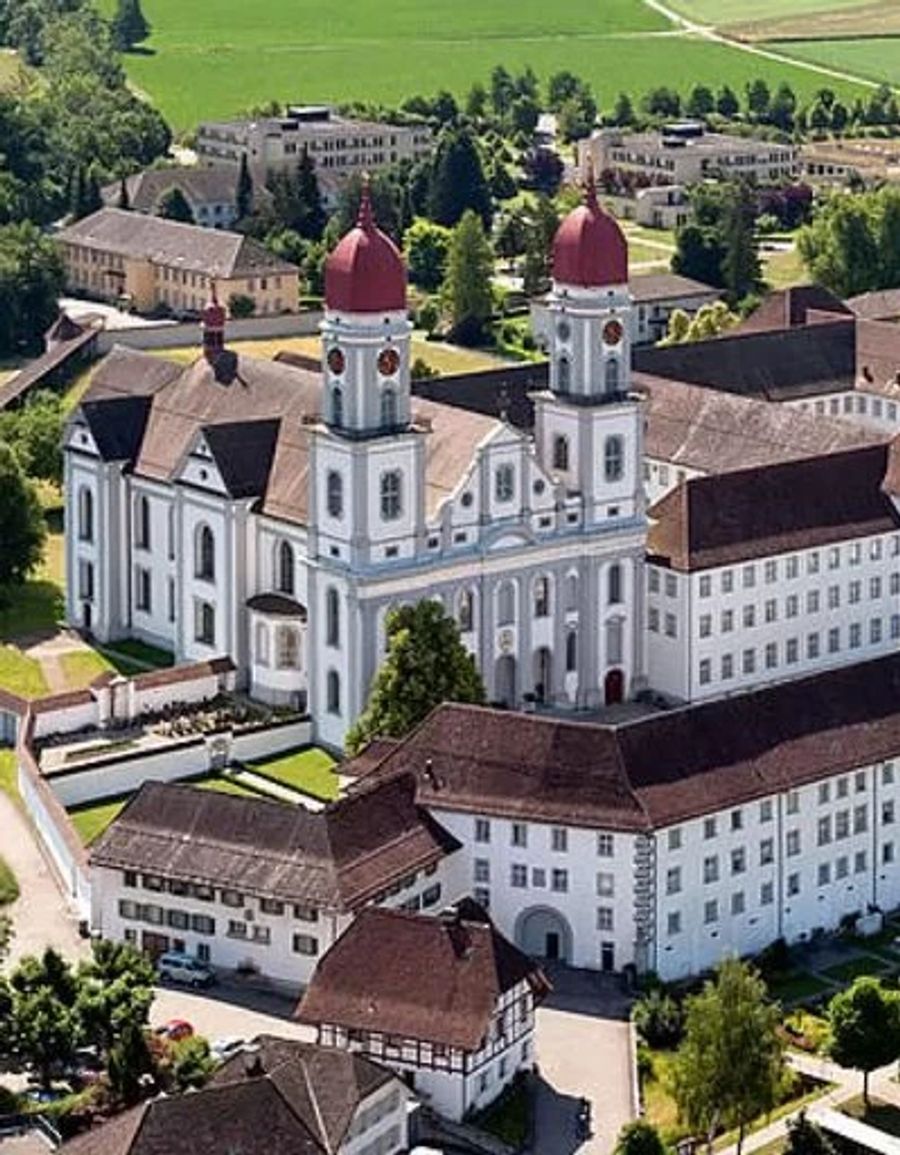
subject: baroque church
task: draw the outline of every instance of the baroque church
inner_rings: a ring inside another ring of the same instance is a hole
[[[238,667],[240,682],[258,699],[309,709],[317,740],[337,747],[362,708],[385,647],[384,618],[390,607],[414,599],[437,598],[458,623],[463,641],[476,657],[491,700],[515,706],[527,698],[576,711],[621,701],[646,684],[643,570],[647,531],[642,478],[642,419],[630,387],[632,316],[625,238],[588,186],[584,201],[563,222],[553,243],[549,387],[536,397],[534,436],[505,419],[412,396],[405,265],[394,243],[377,227],[366,191],[358,221],[327,259],[321,372],[235,354],[227,347],[225,310],[213,299],[203,313],[203,354],[190,366],[117,346],[99,366],[66,434],[67,616],[70,624],[103,640],[131,636],[168,649],[184,661],[228,655]]]

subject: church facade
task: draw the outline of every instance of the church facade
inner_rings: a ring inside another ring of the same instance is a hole
[[[527,697],[574,710],[621,701],[646,684],[644,609],[646,529],[641,416],[630,386],[631,309],[625,239],[589,188],[584,202],[563,221],[554,245],[554,282],[549,301],[551,375],[548,390],[537,397],[533,437],[508,421],[411,396],[405,266],[392,241],[378,229],[365,193],[358,222],[327,259],[321,373],[235,355],[226,347],[224,310],[213,300],[203,314],[203,353],[191,367],[119,348],[98,369],[66,436],[67,616],[70,624],[104,640],[132,636],[174,651],[178,661],[230,655],[253,696],[310,710],[318,740],[337,747],[362,708],[385,647],[384,618],[391,606],[423,598],[441,599],[478,662],[491,700],[517,706]]]

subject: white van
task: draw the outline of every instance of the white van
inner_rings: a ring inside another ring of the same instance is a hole
[[[197,988],[209,986],[215,982],[215,975],[209,967],[191,955],[177,952],[167,952],[160,957],[157,964],[157,973],[160,981],[169,981],[186,985]]]

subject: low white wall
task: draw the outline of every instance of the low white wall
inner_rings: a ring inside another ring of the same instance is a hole
[[[65,894],[74,905],[80,918],[89,919],[91,911],[90,884],[86,861],[79,862],[53,816],[40,795],[39,789],[32,778],[20,764],[18,777],[20,790],[25,807],[57,872]]]
[[[82,767],[74,767],[51,776],[47,780],[62,805],[68,808],[108,797],[112,797],[136,791],[144,782],[152,780],[170,782],[205,773],[209,770],[209,749],[202,737],[171,744],[158,751],[132,753],[117,760],[87,763]]]
[[[35,714],[33,737],[38,738],[52,734],[74,733],[81,730],[96,727],[99,721],[99,711],[97,702],[93,699],[88,702],[66,707],[62,707]]]
[[[296,747],[310,744],[312,727],[309,719],[297,721],[269,727],[263,730],[235,735],[232,745],[232,756],[241,761],[249,761],[269,757]]]
[[[221,682],[218,675],[212,674],[207,676],[141,689],[139,682],[133,682],[133,716],[159,711],[168,706],[199,703],[216,697],[220,691]]]
[[[129,328],[104,330],[98,335],[97,352],[104,355],[116,344],[139,349],[160,349],[184,347],[196,344],[199,356],[201,346],[199,321],[159,325],[137,326]],[[243,341],[281,337],[317,335],[323,314],[319,309],[301,313],[258,318],[230,319],[227,326],[227,339],[231,341]]]

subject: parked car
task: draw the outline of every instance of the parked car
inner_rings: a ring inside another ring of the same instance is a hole
[[[157,964],[157,972],[160,980],[179,983],[196,988],[207,987],[215,982],[215,974],[209,967],[194,957],[185,953],[169,952],[160,957]]]
[[[194,1035],[194,1030],[192,1024],[186,1020],[180,1019],[172,1019],[167,1022],[156,1030],[156,1034],[165,1038],[173,1042],[179,1042]]]
[[[214,1040],[210,1046],[211,1055],[220,1062],[224,1063],[245,1048],[246,1043],[243,1038],[235,1036],[228,1036]]]

